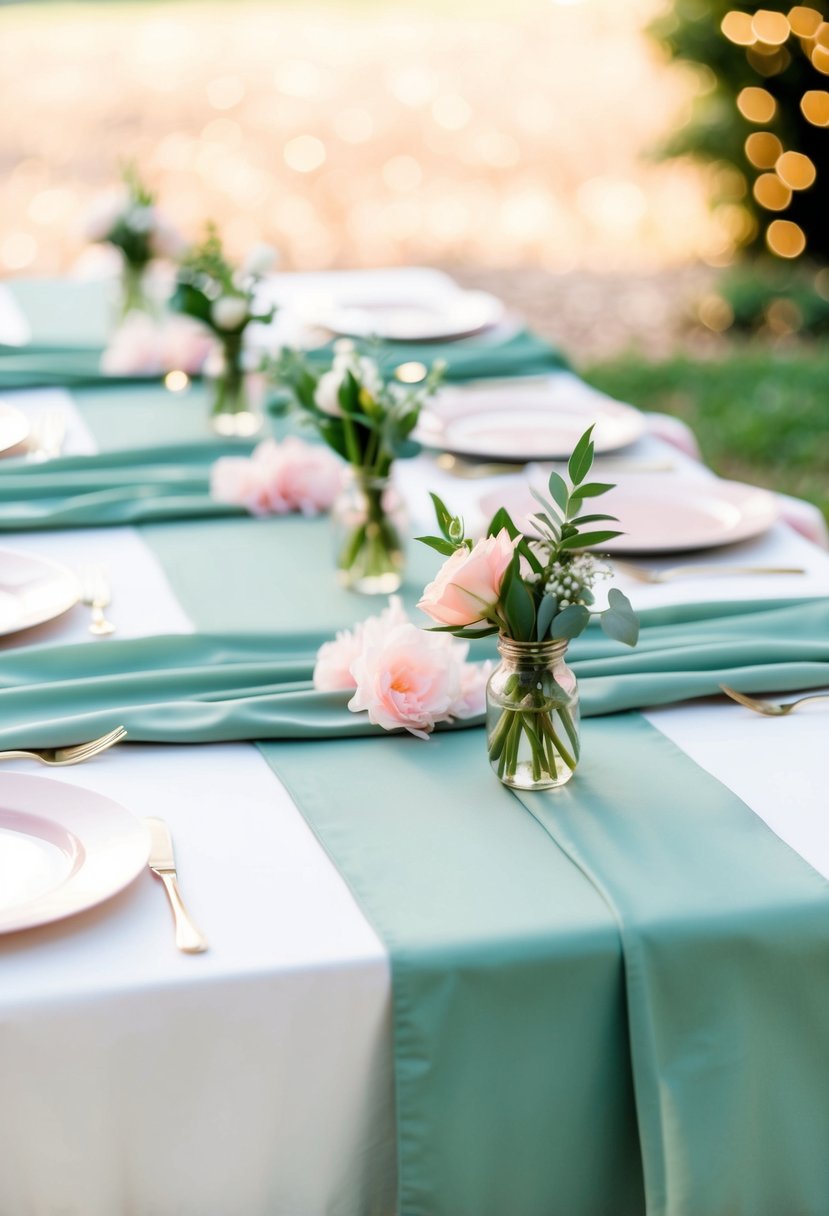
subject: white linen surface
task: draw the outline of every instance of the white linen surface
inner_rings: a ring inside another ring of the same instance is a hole
[[[196,747],[126,746],[79,768],[63,770],[60,779],[112,796],[138,815],[160,814],[172,825],[184,893],[212,948],[202,957],[177,954],[163,889],[148,873],[108,904],[58,925],[0,939],[0,1073],[4,1080],[0,1112],[0,1214],[59,1213],[65,1216],[109,1216],[122,1212],[176,1216],[348,1216],[387,1216],[393,1210],[394,1166],[388,962],[382,946],[289,797],[252,745],[230,744]],[[712,702],[656,711],[647,716],[696,761],[730,787],[816,868],[829,878],[829,836],[818,779],[826,710],[768,722],[735,705]],[[0,546],[47,554],[71,563],[99,561],[108,568],[120,637],[191,628],[154,558],[133,529],[119,528],[1,538]],[[740,560],[805,565],[809,575],[780,585],[780,579],[690,580],[660,587],[630,585],[637,605],[736,595],[829,594],[829,557],[781,526],[740,549]],[[486,484],[439,477],[424,458],[402,469],[401,481],[417,517],[427,480],[461,510]],[[84,638],[88,611],[80,606],[47,628],[50,641]],[[62,397],[77,443],[88,447],[69,399]],[[25,407],[43,408],[44,394],[30,393]],[[638,454],[665,453],[647,439]],[[31,764],[14,763],[20,771],[44,773]]]

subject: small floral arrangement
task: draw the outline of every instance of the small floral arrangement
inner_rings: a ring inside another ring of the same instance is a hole
[[[279,387],[288,394],[274,404],[277,411],[296,414],[304,425],[311,427],[351,467],[352,479],[336,517],[340,527],[336,554],[341,583],[357,590],[388,593],[400,585],[403,560],[403,538],[399,507],[389,481],[393,461],[415,455],[420,447],[410,438],[425,402],[434,394],[443,370],[437,364],[420,384],[403,384],[382,372],[375,359],[359,352],[352,342],[344,338],[335,344],[333,364],[328,370],[318,374],[298,352],[284,350],[268,369]]]
[[[503,507],[491,519],[486,535],[475,543],[466,537],[462,519],[452,516],[441,500],[432,495],[441,535],[419,538],[448,559],[426,589],[417,606],[437,623],[434,629],[468,639],[499,633],[503,661],[491,684],[487,723],[490,760],[501,781],[522,788],[543,788],[561,784],[570,777],[578,759],[577,705],[574,678],[562,660],[567,642],[580,635],[595,616],[609,637],[633,647],[638,639],[638,621],[625,594],[611,587],[605,608],[595,609],[594,584],[611,571],[586,549],[601,545],[621,533],[607,526],[615,517],[585,510],[585,503],[613,488],[610,484],[586,481],[594,457],[591,426],[576,445],[568,464],[569,483],[554,470],[548,481],[549,498],[534,491],[540,510],[532,516],[533,534],[522,534]]]
[[[393,596],[386,610],[357,625],[353,630],[338,633],[335,640],[325,643],[318,652],[313,680],[316,690],[324,692],[352,691],[348,707],[353,712],[366,712],[370,722],[388,731],[402,729],[425,740],[438,724],[480,716],[484,711],[486,685],[492,665],[467,663],[468,646],[441,635],[422,630],[409,620],[398,597]]]
[[[306,516],[313,516],[330,509],[341,484],[342,464],[322,445],[307,443],[297,437],[288,437],[279,443],[269,438],[258,444],[250,457],[225,457],[216,461],[211,471],[211,495],[216,501],[242,506],[254,516],[281,515],[297,511]]]
[[[275,251],[267,245],[256,246],[237,269],[225,257],[220,238],[214,226],[208,225],[206,238],[181,260],[171,301],[173,310],[199,322],[208,328],[219,342],[218,355],[214,368],[215,395],[212,410],[215,428],[222,434],[248,433],[251,414],[245,383],[244,334],[250,322],[268,323],[274,316],[274,307],[260,312],[256,311],[255,294],[260,281],[275,263]],[[245,415],[245,423],[237,429],[233,418],[238,415]]]
[[[192,376],[201,372],[213,346],[212,338],[205,328],[188,317],[165,315],[157,319],[146,313],[133,311],[123,321],[113,334],[101,358],[101,369],[106,375],[121,376],[158,376],[174,370],[180,370]]]
[[[91,242],[111,244],[121,252],[126,263],[140,271],[154,258],[178,258],[184,247],[183,238],[157,208],[155,195],[142,181],[136,167],[129,163],[123,170],[121,188],[111,191],[96,200],[88,215],[85,225],[85,235]]]

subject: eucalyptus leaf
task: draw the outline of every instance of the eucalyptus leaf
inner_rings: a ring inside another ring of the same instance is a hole
[[[606,530],[576,534],[565,538],[561,543],[561,549],[582,549],[602,544],[623,534],[617,530]]]
[[[572,604],[563,609],[553,620],[550,632],[553,639],[571,639],[580,635],[586,627],[590,618],[590,614],[587,608],[579,604]]]
[[[516,556],[511,567],[513,573],[504,596],[502,591],[504,609],[509,623],[511,636],[516,640],[533,641],[535,622],[535,611],[533,601],[518,572]]]
[[[635,646],[638,640],[639,632],[639,621],[628,598],[618,588],[611,588],[608,594],[609,607],[600,617],[601,627],[608,636],[629,646]]]
[[[550,473],[548,485],[550,493],[554,501],[562,512],[566,512],[569,494],[569,491],[566,483],[559,473],[554,470]]]
[[[615,483],[602,483],[596,482],[581,485],[571,498],[575,498],[582,499],[588,497],[597,497],[615,488]]]
[[[428,536],[414,538],[420,542],[445,556],[450,556],[454,554],[456,550],[456,546],[451,542],[440,537]]]
[[[547,593],[542,600],[537,610],[536,631],[537,640],[542,641],[546,638],[552,621],[558,610],[558,601],[556,596]]]
[[[580,485],[584,478],[588,473],[593,461],[593,446],[591,439],[594,426],[591,425],[578,441],[568,462],[568,473],[571,481],[574,486]]]

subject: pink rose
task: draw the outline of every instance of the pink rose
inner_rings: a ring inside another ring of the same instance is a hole
[[[402,728],[419,737],[426,738],[438,722],[448,721],[461,692],[461,669],[454,640],[448,635],[428,633],[407,622],[388,627],[375,619],[364,624],[361,651],[350,667],[357,686],[348,708],[355,712],[366,711],[371,722],[387,730]]]
[[[352,665],[362,651],[363,644],[364,622],[356,624],[353,630],[338,632],[334,640],[323,644],[318,651],[313,678],[314,686],[319,692],[350,691],[356,688],[356,680],[352,672]],[[398,596],[392,596],[387,608],[376,618],[384,628],[390,628],[409,621]]]
[[[499,596],[501,583],[519,539],[511,539],[506,529],[502,529],[496,536],[483,538],[477,542],[471,551],[464,548],[459,549],[447,559],[434,580],[425,589],[417,606],[439,624],[462,627],[486,621]]]

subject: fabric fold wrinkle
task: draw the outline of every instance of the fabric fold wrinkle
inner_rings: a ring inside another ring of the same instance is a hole
[[[335,738],[384,733],[363,715],[348,712],[349,693],[319,693],[311,684],[316,651],[331,634],[303,632],[291,636],[275,633],[196,633],[63,645],[43,645],[5,651],[0,659],[0,747],[45,746],[78,743],[121,723],[132,741],[188,742],[298,738]],[[796,689],[829,685],[829,600],[812,600],[738,615],[729,603],[721,614],[711,605],[707,621],[695,609],[686,625],[677,624],[675,609],[666,628],[662,608],[642,613],[642,641],[634,651],[612,642],[593,627],[572,647],[572,666],[579,679],[583,714],[588,717],[676,702],[718,693],[720,683],[736,684],[748,691]],[[472,657],[483,657],[493,650],[490,642],[477,644]],[[454,723],[456,727],[480,726],[481,717]]]

